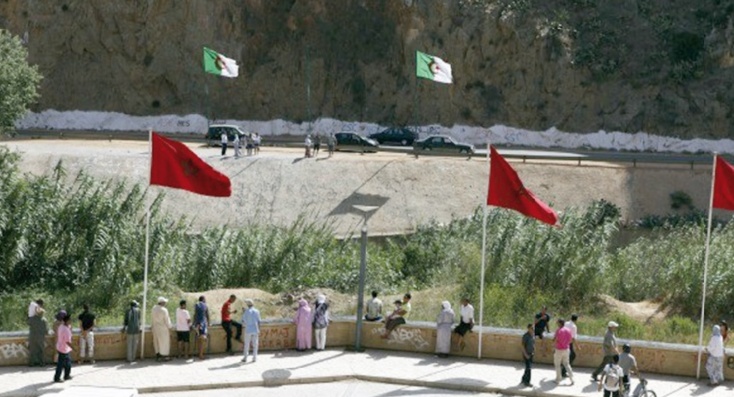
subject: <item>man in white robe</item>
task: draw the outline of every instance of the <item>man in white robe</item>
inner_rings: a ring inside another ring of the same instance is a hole
[[[151,328],[153,336],[154,347],[156,354],[156,360],[160,361],[161,360],[168,361],[170,353],[170,331],[172,325],[166,305],[168,300],[163,297],[159,297],[157,305],[154,306],[152,310],[152,321]]]

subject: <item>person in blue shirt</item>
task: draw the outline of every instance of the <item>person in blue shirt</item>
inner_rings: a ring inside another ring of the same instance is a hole
[[[247,309],[243,312],[242,319],[242,324],[245,329],[245,335],[243,351],[243,357],[242,362],[247,362],[251,342],[252,343],[253,355],[253,362],[257,362],[260,325],[261,319],[259,310],[254,307],[254,303],[252,299],[246,299],[245,302]]]
[[[204,360],[204,352],[205,342],[207,338],[208,330],[208,326],[210,322],[208,309],[205,298],[203,295],[199,297],[199,301],[195,306],[194,323],[194,327],[197,337],[199,355],[198,356],[200,360]]]

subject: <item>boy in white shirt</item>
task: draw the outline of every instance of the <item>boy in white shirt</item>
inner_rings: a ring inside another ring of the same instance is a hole
[[[186,300],[181,300],[179,307],[176,311],[176,328],[178,347],[179,354],[178,355],[179,359],[182,355],[182,351],[185,355],[185,359],[189,359],[189,347],[190,335],[191,319],[189,311],[186,308]]]

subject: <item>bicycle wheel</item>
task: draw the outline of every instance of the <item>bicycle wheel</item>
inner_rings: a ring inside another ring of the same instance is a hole
[[[644,392],[639,396],[642,397],[657,397],[656,393],[654,391],[648,390]]]

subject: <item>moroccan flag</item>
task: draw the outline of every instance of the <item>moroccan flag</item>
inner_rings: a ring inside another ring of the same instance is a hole
[[[452,69],[450,64],[435,56],[433,56],[417,51],[416,52],[416,76],[424,78],[437,82],[450,84],[453,82],[452,73]]]
[[[734,167],[719,156],[716,156],[713,198],[712,207],[727,210],[734,210]]]
[[[165,138],[152,132],[152,148],[150,184],[182,189],[203,195],[219,197],[231,197],[231,183],[229,178],[216,170],[202,160],[198,156],[182,143]]]
[[[238,76],[239,67],[235,60],[231,59],[208,48],[204,47],[203,49],[204,53],[203,63],[205,72],[215,74],[220,76],[233,78]]]
[[[499,155],[495,148],[490,146],[491,155],[490,159],[491,165],[489,183],[489,192],[486,204],[515,210],[526,216],[534,218],[551,225],[556,225],[558,221],[558,216],[549,206],[534,196],[532,192],[526,189],[515,171],[503,157]]]

